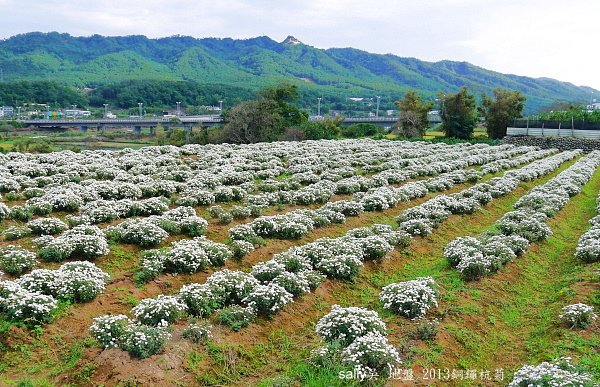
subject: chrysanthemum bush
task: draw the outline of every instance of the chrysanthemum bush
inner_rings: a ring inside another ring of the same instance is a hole
[[[182,333],[182,337],[190,340],[195,343],[198,343],[206,341],[212,337],[212,326],[208,324],[204,323],[191,323]]]
[[[10,212],[10,208],[5,204],[4,203],[0,203],[0,222],[4,219],[8,217]]]
[[[421,317],[426,314],[431,307],[437,306],[437,295],[438,297],[437,285],[431,277],[416,278],[418,279],[403,282],[395,283],[385,286],[382,290],[379,297],[385,308],[412,319]]]
[[[41,218],[30,221],[27,223],[27,227],[30,229],[33,234],[40,235],[54,235],[62,232],[68,229],[68,226],[64,222],[57,218],[48,217],[50,218]]]
[[[256,310],[252,307],[245,307],[238,305],[232,305],[222,309],[218,311],[215,317],[219,323],[228,327],[234,331],[238,331],[252,323],[256,318]]]
[[[138,321],[143,324],[153,326],[158,326],[167,325],[182,316],[182,315],[186,310],[186,305],[180,301],[178,297],[172,296],[160,295],[155,298],[141,300],[139,304],[132,309],[132,312]]]
[[[181,240],[172,243],[170,249],[152,250],[148,250],[141,253],[141,271],[136,275],[141,282],[147,282],[163,272],[182,273],[193,273],[204,270],[209,266],[222,266],[226,260],[234,257],[234,252],[226,245],[212,241],[202,236],[189,240]]]
[[[145,220],[131,219],[123,222],[116,226],[110,227],[106,229],[106,234],[110,239],[114,239],[120,242],[125,243],[137,244],[142,247],[151,247],[157,245],[168,237],[169,233],[155,223]]]
[[[331,311],[318,321],[316,328],[316,333],[326,342],[330,343],[336,341],[348,346],[357,338],[365,335],[371,332],[376,332],[384,335],[386,331],[385,323],[381,320],[376,312],[364,308],[356,307],[350,307],[344,308],[337,305],[333,305]]]
[[[19,321],[33,325],[43,324],[51,321],[53,311],[57,308],[58,304],[56,299],[50,296],[35,292],[31,292],[19,286],[18,284],[7,281],[0,281],[0,314],[3,314],[8,320]]]
[[[29,228],[20,226],[10,226],[4,230],[2,234],[3,234],[5,240],[9,241],[18,240],[30,235],[31,232]]]
[[[140,324],[131,324],[126,327],[125,332],[119,345],[120,348],[126,351],[133,356],[141,359],[146,358],[160,352],[171,336],[165,327],[157,327]]]
[[[93,318],[93,322],[89,329],[89,331],[102,347],[107,348],[115,348],[119,347],[120,343],[124,336],[128,325],[131,323],[130,319],[124,315],[105,315],[99,317]]]
[[[560,320],[566,325],[572,328],[580,328],[584,329],[587,327],[597,319],[597,316],[594,312],[594,307],[581,303],[575,303],[577,304],[568,305],[562,308],[562,314],[559,315]]]
[[[205,284],[200,284],[195,283],[191,284],[185,285],[179,291],[179,300],[186,305],[187,313],[190,315],[198,317],[209,317],[213,311],[223,306],[221,299],[216,295],[213,292],[209,286]]]
[[[109,253],[109,249],[107,241],[102,230],[96,226],[80,225],[66,231],[56,238],[49,236],[43,236],[35,241],[40,245],[39,256],[46,260],[59,262],[69,258],[79,258],[92,259]]]
[[[369,332],[363,336],[356,338],[352,343],[342,350],[340,355],[341,361],[353,367],[355,374],[366,378],[372,375],[387,377],[391,376],[390,371],[395,366],[401,363],[400,355],[393,345],[388,343],[387,338],[381,334],[376,332]]]
[[[21,247],[10,245],[0,248],[0,270],[13,275],[19,275],[33,268],[37,263],[36,254]]]
[[[271,315],[275,313],[293,300],[293,295],[290,293],[283,287],[276,283],[270,283],[267,285],[257,285],[242,301],[242,303],[255,310],[257,314]]]
[[[546,386],[553,386],[591,387],[596,385],[590,375],[582,371],[572,364],[570,358],[559,358],[552,362],[543,362],[537,365],[525,365],[515,372],[513,379],[508,386],[513,387]]]
[[[54,297],[58,299],[69,300],[75,302],[89,302],[104,291],[109,275],[92,263],[85,261],[74,261],[63,264],[58,270],[37,269],[19,278],[16,282],[23,288],[32,292],[37,292]]]
[[[238,304],[245,298],[259,285],[259,281],[250,274],[239,271],[234,271],[227,269],[225,269],[214,273],[206,280],[206,284],[219,302],[223,305]]]
[[[338,357],[342,363],[353,368],[355,375],[362,379],[374,375],[382,377],[389,376],[389,371],[401,362],[400,356],[395,348],[388,343],[385,335],[386,327],[384,323],[379,317],[376,312],[357,307],[342,308],[338,305],[333,305],[331,311],[318,321],[316,328],[317,334],[326,342],[326,346],[313,352],[312,356],[319,357],[319,363],[325,363],[324,358],[331,357]]]

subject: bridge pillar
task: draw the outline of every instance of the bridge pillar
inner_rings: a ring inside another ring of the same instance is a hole
[[[134,126],[133,129],[134,134],[139,135],[141,134],[141,126]]]
[[[103,134],[105,130],[106,126],[107,125],[99,125],[97,128],[97,130]]]
[[[81,125],[80,127],[80,131],[83,132],[87,132],[88,128],[88,126],[86,125]]]
[[[186,139],[186,144],[188,144],[190,143],[190,139],[192,130],[192,125],[190,124],[184,124],[183,129],[184,127]]]
[[[155,131],[156,127],[154,126],[150,126],[150,134],[151,136],[155,134]]]

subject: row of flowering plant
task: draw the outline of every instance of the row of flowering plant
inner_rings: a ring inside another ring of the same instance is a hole
[[[483,205],[495,198],[506,194],[517,188],[519,181],[532,176],[538,177],[550,173],[559,167],[563,162],[576,156],[578,152],[564,152],[525,166],[517,170],[507,171],[502,178],[496,178],[484,183],[477,184],[459,193],[447,196],[441,195],[431,199],[420,205],[406,210],[396,219],[400,228],[413,235],[426,235],[452,214],[468,214],[477,211]],[[457,181],[462,180],[457,177]]]
[[[548,217],[553,215],[567,203],[570,197],[578,193],[586,182],[590,179],[600,162],[600,152],[595,151],[577,161],[576,163],[546,183],[535,188],[519,199],[515,205],[517,209],[507,213],[497,221],[496,225],[502,235],[493,235],[486,233],[478,237],[460,237],[452,241],[446,246],[444,253],[449,262],[453,266],[468,279],[477,279],[483,276],[491,274],[526,250],[530,242],[543,240],[552,235],[552,231],[546,224]],[[534,175],[546,173],[546,168],[539,166]],[[511,175],[522,176],[533,176],[529,174],[523,174],[517,171]],[[539,200],[542,196],[548,200]]]
[[[600,260],[600,215],[598,215],[590,219],[591,228],[580,237],[576,249],[575,256],[585,262],[596,262]],[[600,194],[597,199],[597,207],[596,212],[600,214]]]
[[[14,281],[0,281],[0,315],[5,315],[8,319],[34,325],[49,322],[52,318],[52,314],[58,304],[58,300],[68,300],[74,302],[86,302],[93,299],[104,290],[108,278],[107,274],[90,262],[84,261],[75,261],[63,264],[58,270],[36,269]]]

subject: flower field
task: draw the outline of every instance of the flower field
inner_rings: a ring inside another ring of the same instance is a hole
[[[600,376],[600,328],[596,314],[600,305],[599,224],[600,152],[545,150],[529,147],[363,140],[289,142],[247,145],[199,145],[148,147],[137,150],[62,152],[38,155],[21,153],[0,154],[0,385],[194,385],[327,386],[404,384],[465,385],[543,385],[543,379],[579,386],[592,385]]]

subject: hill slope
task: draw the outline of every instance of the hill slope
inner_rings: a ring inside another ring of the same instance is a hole
[[[291,36],[281,44],[265,36],[243,40],[209,38],[201,39],[179,36],[156,39],[139,36],[105,37],[98,35],[87,37],[75,37],[68,34],[33,32],[19,35],[0,41],[0,64],[6,81],[23,80],[54,80],[77,86],[95,86],[105,83],[136,79],[165,80],[190,80],[206,83],[218,83],[255,90],[283,79],[293,80],[302,86],[303,103],[311,105],[318,95],[322,95],[331,103],[343,103],[347,97],[363,97],[382,96],[382,107],[388,106],[409,88],[418,89],[424,96],[432,98],[438,91],[451,92],[462,86],[467,86],[477,93],[489,93],[495,86],[523,91],[528,98],[527,111],[533,111],[557,101],[585,102],[593,89],[546,78],[534,78],[503,74],[481,68],[465,62],[440,61],[435,63],[389,55],[374,54],[351,48],[319,49],[303,44]]]

